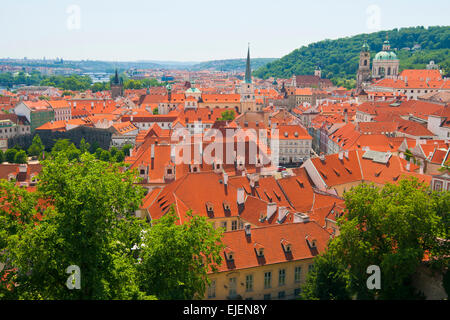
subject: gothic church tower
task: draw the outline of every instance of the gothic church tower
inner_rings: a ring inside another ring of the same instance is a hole
[[[239,93],[241,97],[241,113],[249,111],[257,111],[258,108],[256,104],[254,86],[252,82],[251,70],[250,53],[250,48],[249,46],[248,51],[246,65],[245,79],[241,84],[239,89]]]

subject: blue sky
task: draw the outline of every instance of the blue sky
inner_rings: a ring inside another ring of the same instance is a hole
[[[146,0],[3,0],[0,6],[0,56],[15,58],[51,58],[103,60],[116,61],[155,60],[198,61],[245,57],[247,42],[251,43],[252,57],[280,57],[303,45],[328,38],[332,39],[380,30],[412,26],[449,25],[450,0],[431,0],[423,1],[411,0],[339,1],[317,0],[228,0],[224,1],[212,0],[166,0],[162,1]],[[73,4],[79,8],[79,21],[75,11],[66,12]]]

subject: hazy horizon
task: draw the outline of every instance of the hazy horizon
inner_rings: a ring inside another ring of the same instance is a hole
[[[55,1],[47,0],[23,0],[3,2],[0,14],[0,28],[8,31],[3,34],[2,58],[21,59],[53,59],[119,62],[158,61],[186,63],[246,58],[247,43],[251,42],[251,58],[279,58],[304,45],[326,39],[334,39],[396,28],[423,26],[448,25],[448,15],[444,13],[450,11],[450,1],[436,0],[424,1],[354,1],[346,0],[339,2],[328,0],[312,2],[292,0],[271,1],[267,0],[251,1],[230,0],[225,2],[199,0],[186,1],[172,0],[170,4],[160,1],[130,0],[126,2],[115,0],[106,1],[68,0]]]

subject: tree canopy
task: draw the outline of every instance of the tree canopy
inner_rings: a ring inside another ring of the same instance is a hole
[[[448,266],[448,245],[438,239],[448,239],[450,227],[448,216],[450,209],[450,192],[435,193],[430,191],[428,186],[414,178],[401,180],[397,185],[388,184],[381,188],[366,184],[361,184],[345,194],[346,213],[338,222],[340,234],[330,241],[328,251],[317,259],[316,272],[312,273],[308,280],[305,296],[319,299],[330,297],[334,298],[355,296],[359,299],[410,299],[421,298],[411,285],[411,278],[425,258],[435,267]],[[381,289],[368,290],[366,282],[368,277],[367,268],[372,265],[380,266],[381,275]]]
[[[322,77],[339,81],[339,79],[354,79],[358,68],[359,56],[364,40],[368,42],[372,57],[381,50],[384,41],[388,35],[392,50],[397,50],[397,54],[400,61],[400,70],[407,69],[424,69],[429,61],[433,60],[443,68],[444,72],[448,77],[450,70],[450,26],[431,26],[427,28],[421,27],[411,27],[358,35],[334,40],[324,40],[304,46],[279,59],[272,62],[254,71],[253,75],[265,79],[269,77],[289,78],[294,75],[314,74],[315,67],[319,66],[322,71]],[[401,50],[405,48],[411,49],[416,45],[420,45],[421,50]]]
[[[129,170],[125,171],[120,164],[97,160],[93,154],[85,153],[76,158],[71,158],[68,152],[68,148],[53,149],[50,157],[44,161],[35,192],[15,186],[14,182],[0,180],[0,267],[0,299],[185,299],[203,296],[209,270],[213,270],[215,263],[220,263],[219,253],[221,232],[215,230],[205,218],[193,215],[189,220],[181,224],[176,224],[176,218],[172,211],[158,221],[152,221],[152,226],[144,220],[136,217],[135,213],[140,206],[145,191],[138,184],[137,172]],[[70,274],[66,273],[68,266],[79,266],[81,283],[79,289],[69,289],[66,285]],[[67,142],[61,142],[60,146],[67,146]]]

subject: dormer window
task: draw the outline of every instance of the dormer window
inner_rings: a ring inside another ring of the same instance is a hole
[[[264,211],[260,213],[260,217],[259,221],[261,222],[264,222],[266,218],[267,217],[266,212],[265,213]]]
[[[206,202],[206,208],[209,213],[213,213],[214,211],[214,207],[212,203],[210,202]]]
[[[316,248],[317,240],[310,237],[311,236],[306,236],[305,238],[310,248]]]
[[[228,202],[229,201],[224,200],[226,201],[223,201],[223,207],[225,211],[229,211],[230,210],[230,206]]]
[[[225,251],[225,256],[228,261],[233,261],[234,259],[234,253],[231,248],[227,247],[226,247],[224,251]]]
[[[292,244],[288,241],[284,239],[282,239],[281,242],[283,248],[286,253],[290,253],[291,251]]]
[[[255,250],[258,257],[263,257],[264,255],[264,247],[261,245],[257,243],[255,245]]]

